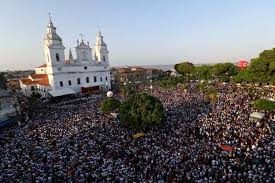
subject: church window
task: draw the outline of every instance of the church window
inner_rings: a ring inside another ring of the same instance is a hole
[[[103,55],[103,60],[105,63],[106,60],[105,55]]]
[[[94,82],[97,82],[97,78],[98,77],[94,76]]]
[[[84,70],[87,70],[87,66],[84,66]]]
[[[69,81],[68,79],[68,85],[70,86],[72,84],[70,79]]]
[[[80,85],[81,83],[81,82],[80,78],[77,78],[77,84]]]
[[[59,62],[60,60],[59,54],[57,52],[56,54],[56,61]]]
[[[86,77],[86,83],[89,83],[89,77]]]
[[[60,81],[60,86],[63,87],[63,83],[64,82]]]

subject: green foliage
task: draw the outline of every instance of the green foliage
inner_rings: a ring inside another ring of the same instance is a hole
[[[197,89],[202,93],[204,93],[206,85],[205,82],[201,82],[197,85]]]
[[[218,63],[220,64],[215,64],[212,68],[211,70],[213,75],[219,77],[224,78],[222,77],[227,77],[227,78],[233,75],[236,75],[238,73],[237,70],[236,66],[234,64],[230,63]]]
[[[263,82],[268,82],[272,84],[275,84],[275,49],[271,49],[273,50],[266,50],[261,53],[260,53],[259,57],[251,60],[251,64],[250,65],[246,71],[242,71],[233,79],[237,82],[258,82],[256,83]]]
[[[195,78],[200,79],[207,80],[211,78],[211,68],[212,68],[211,66],[203,65],[201,66],[196,66],[194,70],[194,74]]]
[[[239,75],[237,75],[232,79],[237,83],[250,82],[252,81],[250,75],[249,71],[246,69],[245,70],[241,70],[238,74]]]
[[[128,83],[127,85],[120,85],[120,92],[122,96],[127,96],[131,95],[135,93],[135,90],[133,85]]]
[[[275,109],[275,102],[270,101],[265,99],[260,99],[256,100],[253,104],[253,108],[254,107],[261,110],[268,111],[274,111]]]
[[[258,58],[256,59],[252,59],[251,63],[249,67],[250,76],[252,80],[252,81],[257,82],[268,82],[270,80],[269,69],[269,64],[267,60],[263,60],[262,58]]]
[[[122,124],[126,127],[137,130],[144,130],[148,129],[153,126],[159,126],[162,124],[164,117],[164,109],[162,103],[155,97],[149,95],[145,93],[139,93],[141,94],[136,94],[132,96],[120,106],[119,111]]]
[[[180,84],[180,89],[185,92],[187,90],[188,86],[185,84]]]
[[[174,68],[175,68],[176,71],[184,76],[185,76],[193,72],[194,70],[194,65],[192,63],[188,62],[182,62],[184,63],[175,64]]]
[[[121,104],[119,100],[114,98],[107,98],[101,102],[101,111],[107,113],[105,112],[110,112],[115,110],[119,108],[120,104]]]
[[[207,89],[207,95],[209,99],[212,106],[212,111],[214,111],[215,105],[218,99],[218,90],[216,88],[212,87],[211,87]]]

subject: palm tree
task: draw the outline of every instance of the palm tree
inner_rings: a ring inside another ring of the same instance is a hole
[[[197,87],[200,92],[203,93],[205,88],[205,84],[206,83],[202,82],[198,84]]]
[[[212,117],[213,115],[215,110],[215,106],[217,102],[218,98],[218,92],[216,88],[212,87],[211,86],[208,90],[207,94],[209,99],[210,99],[210,101],[212,108]],[[213,125],[212,127],[213,123],[210,123],[211,130],[210,133],[211,141],[211,145],[212,147],[213,140],[213,136],[214,134],[212,133]]]
[[[212,112],[213,114],[215,110],[215,106],[217,102],[218,98],[218,92],[216,88],[212,87],[210,88],[209,88],[207,93],[208,97],[210,100],[210,101],[212,108]]]

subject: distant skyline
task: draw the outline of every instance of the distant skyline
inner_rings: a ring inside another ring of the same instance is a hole
[[[0,32],[0,70],[15,70],[32,69],[45,63],[43,52],[43,40],[46,33],[46,27],[49,21],[48,14],[50,12],[58,33],[62,37],[66,56],[68,58],[69,47],[73,49],[76,45],[76,40],[80,38],[80,33],[84,34],[84,39],[94,45],[98,24],[110,51],[110,66],[137,65],[155,65],[162,64],[167,65],[174,64],[180,61],[189,61],[196,64],[219,62],[235,62],[242,59],[249,60],[264,50],[273,48],[275,44],[275,0],[232,0],[228,1],[212,0],[141,0],[137,1],[121,0],[82,0],[78,1],[72,0],[49,0],[45,1],[29,0],[10,0],[1,2],[0,11],[0,21],[1,25]]]

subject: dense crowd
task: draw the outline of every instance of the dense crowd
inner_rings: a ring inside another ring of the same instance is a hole
[[[256,126],[256,122],[249,120],[250,113],[255,110],[251,108],[250,104],[255,97],[261,95],[267,96],[273,94],[269,91],[265,93],[256,89],[252,96],[246,89],[229,86],[216,86],[219,91],[218,101],[213,111],[206,96],[197,90],[195,84],[190,84],[188,89],[185,93],[180,89],[169,89],[155,88],[149,92],[160,99],[165,107],[166,115],[166,120],[163,127],[146,132],[144,138],[134,139],[130,136],[136,132],[121,127],[119,119],[114,119],[106,114],[102,114],[99,110],[99,104],[103,97],[100,95],[88,97],[83,97],[47,105],[47,110],[39,111],[32,114],[29,121],[24,125],[11,127],[0,131],[0,182],[160,182],[270,182],[275,182],[274,173],[275,143],[274,134],[271,127],[273,122],[274,112],[265,113],[264,119],[260,122],[260,126]],[[228,150],[222,149],[225,145],[233,149]]]

